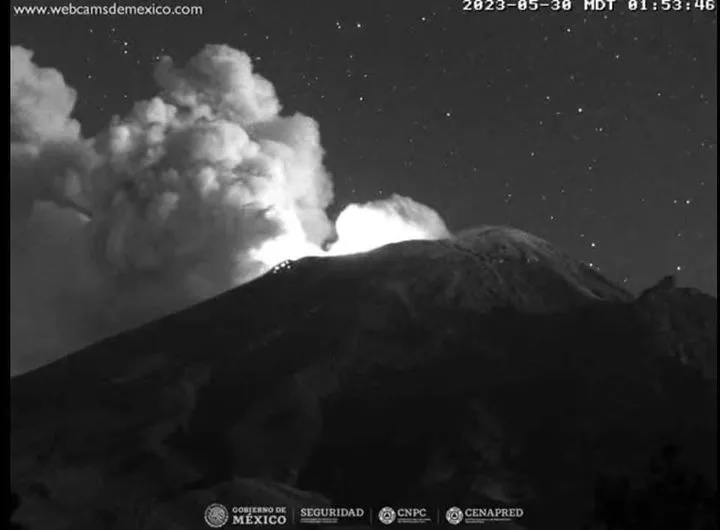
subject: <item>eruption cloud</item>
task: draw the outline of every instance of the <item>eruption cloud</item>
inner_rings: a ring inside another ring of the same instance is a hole
[[[389,198],[379,200],[364,204],[350,204],[341,212],[336,221],[337,241],[330,247],[329,253],[337,255],[368,251],[383,245],[409,240],[449,238],[450,234],[441,217],[432,209],[407,197],[394,194]]]
[[[224,45],[208,46],[181,68],[166,56],[156,66],[154,78],[161,90],[156,98],[136,103],[127,117],[115,117],[95,139],[82,138],[80,124],[71,117],[77,96],[57,70],[35,66],[32,51],[11,46],[11,372],[21,373],[102,338],[188,306],[254,279],[282,261],[310,255],[334,255],[367,251],[385,244],[410,239],[435,239],[450,236],[441,218],[433,210],[402,195],[344,209],[334,226],[325,213],[333,198],[332,180],[324,165],[318,123],[303,114],[284,116],[273,85],[254,71],[248,55]],[[322,245],[337,235],[327,252]]]

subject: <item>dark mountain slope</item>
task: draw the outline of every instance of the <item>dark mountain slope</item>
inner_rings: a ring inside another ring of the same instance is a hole
[[[598,274],[566,257],[542,240],[511,229],[488,228],[461,236],[453,241],[399,243],[364,255],[306,259],[283,265],[255,282],[145,327],[117,336],[12,381],[12,437],[11,482],[23,499],[16,519],[34,528],[197,528],[205,505],[212,501],[264,504],[417,504],[474,506],[507,505],[524,507],[523,528],[576,529],[605,517],[596,484],[607,476],[644,491],[651,457],[670,445],[684,449],[678,464],[690,478],[702,473],[709,492],[716,490],[716,298],[664,284],[636,299]],[[685,510],[708,510],[693,497]]]
[[[480,323],[471,317],[461,341],[450,337],[434,346],[446,353],[442,361],[420,373],[367,374],[374,392],[360,391],[329,400],[325,421],[336,428],[325,430],[322,443],[300,480],[308,488],[334,492],[340,503],[360,498],[374,506],[392,498],[398,505],[421,497],[432,503],[471,505],[503,498],[526,508],[528,528],[546,528],[551,520],[554,528],[575,528],[591,517],[594,482],[601,473],[622,473],[640,480],[649,465],[649,455],[672,443],[685,448],[696,460],[687,464],[696,472],[707,470],[715,485],[715,388],[699,375],[679,372],[673,358],[660,358],[646,345],[647,331],[629,308],[607,307],[545,317],[519,316],[503,311]],[[404,470],[388,477],[387,468]],[[372,421],[359,422],[357,418],[370,415]],[[558,521],[557,513],[563,513],[564,522]],[[465,481],[458,481],[459,474],[466,474]],[[347,473],[336,471],[348,465]]]

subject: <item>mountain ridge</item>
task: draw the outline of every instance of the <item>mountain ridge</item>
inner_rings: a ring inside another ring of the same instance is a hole
[[[491,228],[454,241],[416,241],[393,244],[359,255],[307,258],[281,266],[245,286],[141,328],[114,337],[12,380],[11,483],[23,500],[16,519],[32,528],[96,528],[101,521],[104,528],[194,528],[201,517],[203,499],[251,498],[295,505],[298,496],[311,504],[365,503],[369,506],[404,503],[522,506],[527,513],[518,528],[579,528],[594,517],[593,485],[599,473],[613,472],[639,480],[649,453],[671,443],[686,447],[688,473],[705,473],[716,460],[716,299],[663,281],[637,298],[585,267],[521,234]],[[87,520],[65,513],[70,505],[83,507]],[[136,511],[156,514],[153,525],[137,520]],[[195,506],[180,518],[170,515],[180,506]],[[74,476],[74,486],[59,488],[57,480]],[[567,520],[556,522],[555,511],[565,509]],[[111,495],[119,496],[131,509],[121,509]],[[717,476],[710,473],[707,479],[716,490]]]

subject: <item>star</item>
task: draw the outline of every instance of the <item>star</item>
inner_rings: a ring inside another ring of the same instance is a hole
[[[663,24],[654,17],[598,15],[565,20],[538,12],[511,22],[507,17],[494,16],[489,27],[469,18],[453,5],[434,10],[416,3],[389,3],[381,9],[293,9],[287,12],[286,31],[276,33],[277,6],[262,2],[253,3],[251,18],[244,2],[228,2],[222,9],[208,10],[190,33],[186,17],[155,17],[150,31],[145,19],[68,17],[39,30],[39,20],[13,20],[12,40],[34,49],[39,62],[59,70],[78,95],[73,114],[89,139],[104,129],[114,113],[123,116],[135,99],[149,99],[164,92],[153,80],[151,65],[170,55],[179,72],[205,44],[222,43],[248,54],[259,74],[271,83],[284,116],[299,113],[318,122],[324,166],[336,186],[336,202],[365,198],[374,196],[377,189],[409,194],[432,207],[451,225],[470,228],[491,221],[531,230],[537,225],[549,241],[565,245],[569,254],[614,268],[629,290],[641,289],[681,263],[689,283],[695,280],[688,264],[709,259],[716,213],[712,199],[717,151],[714,65],[715,25],[702,17],[691,24]],[[358,181],[345,180],[362,169],[369,177]],[[668,262],[668,244],[674,245],[672,261]]]

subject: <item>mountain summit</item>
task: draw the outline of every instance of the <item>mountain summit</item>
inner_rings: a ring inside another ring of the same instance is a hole
[[[717,440],[716,299],[666,282],[637,298],[539,238],[512,228],[484,227],[446,240],[398,242],[367,253],[334,257],[314,257],[281,264],[260,279],[194,307],[104,341],[12,380],[11,484],[22,501],[13,519],[28,528],[187,529],[201,527],[204,507],[215,501],[229,505],[344,506],[512,507],[524,510],[514,529],[649,528],[654,520],[690,529],[715,520]]]

